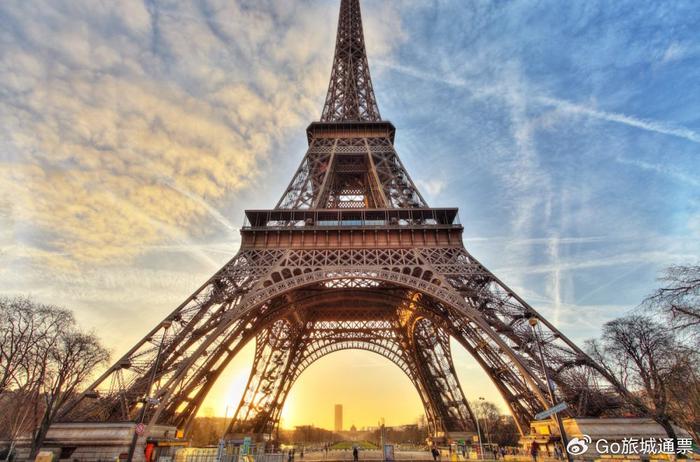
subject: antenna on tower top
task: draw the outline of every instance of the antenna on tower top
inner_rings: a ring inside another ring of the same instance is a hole
[[[381,120],[371,81],[363,33],[361,13],[359,0],[341,0],[334,59],[328,91],[321,118],[322,122],[366,121],[372,122]]]

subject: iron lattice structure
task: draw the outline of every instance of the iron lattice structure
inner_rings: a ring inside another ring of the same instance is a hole
[[[338,23],[335,53],[327,96],[321,118],[321,122],[337,122],[362,121],[377,122],[381,119],[372,86],[364,39],[359,1],[342,1],[341,12]]]
[[[273,435],[286,397],[296,378],[315,360],[341,349],[363,349],[382,355],[403,370],[419,392],[433,436],[473,433],[475,420],[458,381],[451,357],[450,338],[468,350],[492,380],[511,410],[521,431],[526,431],[535,414],[551,406],[534,334],[527,319],[537,317],[547,372],[573,416],[597,416],[619,407],[621,403],[603,369],[465,250],[456,208],[429,208],[400,161],[394,147],[394,126],[380,119],[367,64],[358,0],[342,0],[331,80],[321,119],[307,128],[309,148],[293,178],[274,210],[247,210],[240,252],[142,339],[63,412],[63,421],[134,421],[143,411],[148,424],[168,424],[187,429],[213,384],[242,346],[255,339],[255,359],[247,386],[229,432]],[[142,404],[152,381],[149,404]]]

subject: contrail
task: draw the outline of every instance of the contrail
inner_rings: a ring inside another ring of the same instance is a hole
[[[121,198],[110,192],[106,196],[116,203],[120,203],[124,208],[128,208],[131,214],[142,216],[141,217],[152,226],[163,231],[172,238],[189,253],[212,267],[217,269],[221,267],[220,263],[214,260],[208,255],[200,249],[193,245],[187,236],[180,230],[170,225],[152,217],[128,201]]]
[[[625,165],[630,165],[643,170],[652,171],[662,175],[666,175],[678,181],[684,182],[696,187],[700,186],[700,178],[689,175],[682,171],[665,165],[655,164],[639,160],[619,157],[614,160]]]
[[[164,184],[195,202],[203,208],[220,224],[229,231],[235,234],[238,228],[234,225],[216,209],[200,197],[188,190],[179,186],[173,181],[166,178],[161,178],[161,180]]]
[[[533,102],[548,106],[552,106],[564,112],[581,115],[601,120],[618,123],[652,132],[673,136],[700,144],[700,133],[684,127],[674,126],[663,122],[633,117],[625,114],[598,110],[582,105],[576,104],[566,100],[546,96],[524,95]],[[476,81],[470,81],[460,78],[447,75],[439,75],[386,60],[374,60],[379,65],[405,74],[420,79],[468,89],[476,97],[485,97],[502,96],[502,92],[497,91],[497,86],[487,87]]]
[[[560,110],[570,113],[583,115],[603,120],[614,122],[649,131],[681,138],[700,144],[700,134],[684,127],[674,127],[665,123],[656,121],[641,119],[619,113],[608,112],[594,109],[584,106],[575,104],[561,99],[546,97],[537,97],[536,101],[546,105],[553,106]]]

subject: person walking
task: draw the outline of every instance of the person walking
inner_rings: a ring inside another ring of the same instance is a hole
[[[354,462],[358,462],[359,456],[359,452],[357,446],[354,446],[353,449],[353,460]]]
[[[562,460],[563,458],[563,453],[561,448],[559,445],[555,445],[554,449],[554,453],[557,460]]]
[[[433,458],[434,461],[437,462],[440,454],[439,449],[438,451],[437,447],[433,446],[431,450],[431,451]]]
[[[537,458],[539,450],[538,445],[537,443],[533,441],[530,448],[530,453],[533,462],[537,462]]]

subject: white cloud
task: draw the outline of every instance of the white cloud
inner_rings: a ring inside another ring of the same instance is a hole
[[[676,42],[672,42],[666,49],[663,54],[661,58],[661,62],[665,64],[671,62],[682,59],[691,53],[691,48],[687,44],[683,44]]]
[[[417,185],[420,190],[424,191],[431,196],[438,196],[445,188],[447,184],[445,180],[441,179],[433,178],[435,179],[426,180],[420,179],[416,181]]]
[[[174,240],[186,245],[214,231],[202,224],[211,219],[236,239],[236,228],[220,210],[239,193],[253,186],[274,156],[291,154],[272,150],[289,138],[292,128],[303,135],[303,127],[320,113],[332,55],[338,6],[328,3],[312,9],[285,2],[249,5],[229,1],[206,4],[146,4],[139,2],[119,2],[98,9],[90,2],[47,1],[40,4],[5,4],[2,9],[15,24],[0,33],[4,48],[0,60],[0,82],[4,89],[0,123],[4,143],[0,166],[2,197],[13,197],[2,224],[23,223],[14,239],[40,235],[44,249],[55,256],[49,263],[61,263],[64,268],[87,264],[105,264],[132,259],[145,247]],[[404,38],[396,5],[379,5],[384,13],[366,22],[370,53],[380,56],[390,52]]]

